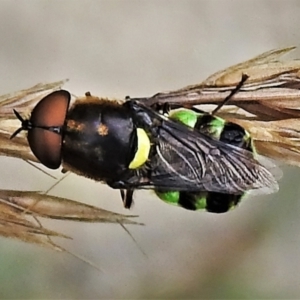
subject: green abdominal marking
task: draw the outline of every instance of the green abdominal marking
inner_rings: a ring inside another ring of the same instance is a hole
[[[223,119],[203,112],[183,109],[174,112],[170,114],[169,118],[197,130],[206,135],[223,142],[250,151],[255,155],[255,151],[250,134],[242,127],[234,123],[228,122]],[[203,191],[192,192],[186,191],[179,191],[157,190],[156,188],[155,193],[160,199],[170,204],[176,205],[191,210],[197,210],[204,209],[209,212],[218,213],[224,213],[239,204],[245,193],[237,195],[235,194],[225,194],[217,192]]]

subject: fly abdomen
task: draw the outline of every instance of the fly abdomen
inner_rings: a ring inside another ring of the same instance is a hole
[[[190,110],[180,110],[170,115],[170,118],[176,121],[201,132],[202,133],[215,139],[234,146],[254,152],[252,140],[248,132],[242,127],[237,124],[229,122],[223,119],[207,113],[201,113]],[[209,212],[218,213],[222,213],[226,212],[240,202],[244,194],[229,194],[217,192],[205,191],[199,191],[195,192],[191,191],[177,191],[155,190],[155,191],[159,198],[168,203],[178,205],[189,210],[194,210],[205,209]]]

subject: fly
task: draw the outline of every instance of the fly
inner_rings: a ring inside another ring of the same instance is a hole
[[[192,127],[177,114],[167,116],[158,105],[147,105],[147,100],[129,99],[125,102],[113,101],[96,97],[88,93],[84,99],[79,99],[69,108],[71,96],[68,91],[58,90],[44,97],[34,108],[29,119],[23,119],[19,113],[14,111],[22,125],[12,136],[12,138],[23,130],[29,131],[27,138],[32,152],[42,164],[51,169],[56,169],[63,165],[63,169],[105,183],[111,187],[120,191],[126,208],[131,207],[133,191],[137,189],[154,189],[161,198],[172,190],[180,194],[178,203],[185,208],[192,209],[202,208],[198,205],[199,200],[189,200],[194,197],[203,199],[204,195],[214,195],[218,197],[217,203],[224,201],[225,208],[238,204],[240,198],[246,191],[264,189],[271,193],[279,188],[271,172],[257,161],[254,157],[250,139],[244,143],[243,129],[236,125],[237,129],[212,115],[209,119],[205,113],[202,117],[194,116],[198,119]],[[248,77],[243,75],[242,80],[232,92],[214,112],[215,112],[241,88]],[[207,208],[207,210],[213,212],[222,212],[228,209]],[[231,135],[238,135],[237,142]],[[187,113],[193,115],[193,109]],[[213,125],[218,122],[224,125]]]
[[[149,97],[112,101],[92,96],[88,94],[71,105],[69,91],[49,92],[60,88],[64,81],[38,85],[12,94],[1,96],[1,154],[19,158],[29,162],[38,160],[47,167],[55,169],[62,165],[64,169],[106,183],[120,191],[125,207],[131,207],[134,189],[153,189],[157,195],[165,201],[192,210],[203,209],[217,213],[225,212],[239,203],[244,195],[250,191],[275,192],[278,188],[274,175],[274,165],[264,167],[266,162],[260,163],[258,153],[300,168],[300,121],[299,80],[300,60],[280,60],[281,56],[296,48],[290,47],[265,52],[251,59],[215,73],[200,83],[169,92],[161,92]],[[4,225],[1,235],[14,237],[24,241],[45,245],[53,249],[63,250],[48,237],[61,235],[28,221],[29,215],[68,220],[138,224],[127,217],[65,199],[32,192],[1,191],[3,206],[1,218]],[[12,137],[22,130],[28,130],[27,138],[34,155],[30,152],[22,136],[13,142],[8,141],[10,133],[16,130],[15,122],[11,122],[13,106],[17,110],[16,114],[23,124]],[[210,113],[202,112],[193,106],[204,104],[220,105]],[[41,97],[45,97],[32,110],[31,118],[22,118],[23,113]],[[220,109],[230,99],[229,104],[239,109],[230,110]],[[241,74],[247,74],[249,78],[244,82]]]

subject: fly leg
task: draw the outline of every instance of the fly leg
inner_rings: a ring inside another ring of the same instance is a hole
[[[121,189],[120,192],[123,203],[125,208],[130,209],[132,207],[133,201],[133,197],[134,189]]]

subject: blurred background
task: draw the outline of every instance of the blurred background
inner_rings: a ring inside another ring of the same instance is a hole
[[[49,299],[118,299],[165,298],[293,299],[300,298],[300,169],[283,166],[284,178],[280,182],[280,191],[274,195],[246,199],[235,211],[222,215],[215,215],[204,212],[191,212],[165,204],[148,192],[136,192],[134,207],[130,213],[137,214],[145,226],[126,226],[146,254],[144,255],[121,227],[113,224],[91,224],[57,221],[43,221],[43,225],[73,236],[73,241],[58,241],[65,247],[87,258],[102,268],[100,272],[67,254],[63,254],[1,237],[0,260],[0,298]],[[157,92],[175,89],[202,81],[214,72],[274,48],[300,45],[300,1],[243,0],[169,1],[65,0],[24,1],[0,0],[0,94],[16,91],[41,82],[50,82],[70,78],[65,88],[79,96],[88,91],[95,95],[122,99],[126,96],[149,96]],[[72,175],[58,185],[51,193],[121,213],[128,213],[122,206],[119,193],[99,183]],[[0,189],[45,190],[55,181],[19,159],[1,158]],[[300,58],[300,51],[296,50],[292,56]],[[60,172],[52,173],[60,177]]]

